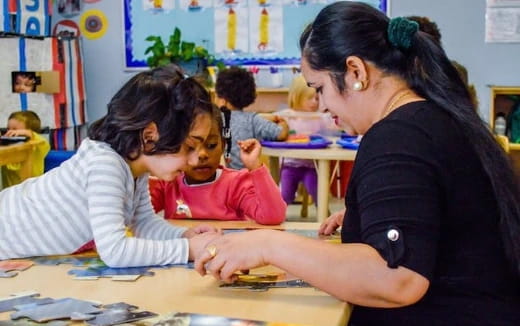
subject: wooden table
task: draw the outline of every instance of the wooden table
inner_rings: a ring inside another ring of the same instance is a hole
[[[353,150],[344,149],[335,144],[331,144],[328,148],[322,149],[287,149],[263,147],[262,154],[269,157],[269,167],[272,175],[276,182],[279,182],[280,172],[279,158],[287,158],[310,159],[317,161],[317,175],[318,179],[317,204],[317,220],[322,221],[328,216],[329,196],[330,161],[339,161],[337,160],[354,161],[357,152]]]
[[[44,140],[33,140],[31,141],[25,142],[2,146],[0,146],[0,166],[15,163],[21,163],[20,173],[20,177],[22,181],[32,176],[33,171],[32,167],[34,148]]]
[[[37,291],[44,297],[60,298],[67,297],[98,301],[105,304],[122,301],[138,306],[140,310],[146,310],[162,314],[174,311],[209,314],[237,318],[324,326],[345,325],[351,312],[349,305],[321,291],[311,288],[289,288],[271,289],[265,292],[253,292],[246,290],[229,290],[219,288],[219,282],[210,276],[202,277],[193,270],[183,268],[155,269],[153,277],[142,277],[134,282],[119,282],[104,278],[94,281],[73,280],[67,272],[75,267],[71,265],[48,266],[35,265],[12,278],[0,278],[0,298],[24,291]],[[214,225],[225,228],[254,227],[256,223],[246,222],[229,222],[218,222]],[[282,227],[293,228],[318,229],[318,223],[285,223]],[[262,273],[277,271],[272,267],[266,267],[252,272]],[[174,224],[187,225],[198,221],[173,221]],[[0,314],[0,320],[9,319],[10,312]]]

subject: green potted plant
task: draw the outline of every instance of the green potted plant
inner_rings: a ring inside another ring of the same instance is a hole
[[[190,74],[207,74],[207,66],[213,63],[215,59],[204,46],[197,45],[193,42],[189,42],[181,40],[181,30],[176,26],[170,36],[166,45],[160,36],[148,36],[145,40],[153,43],[145,51],[145,55],[149,55],[147,58],[147,62],[148,66],[153,67],[163,66],[171,63],[175,63],[181,66]]]

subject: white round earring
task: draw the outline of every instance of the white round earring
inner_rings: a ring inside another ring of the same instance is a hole
[[[362,90],[364,86],[362,81],[357,81],[353,83],[353,90],[358,91]]]

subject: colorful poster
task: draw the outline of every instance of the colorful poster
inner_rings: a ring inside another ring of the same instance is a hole
[[[247,8],[237,6],[235,7],[230,6],[228,7],[215,8],[214,12],[215,18],[215,53],[227,56],[242,55],[248,52],[249,34],[248,18],[249,12]]]
[[[280,5],[276,5],[274,1],[264,2],[261,4],[253,5],[255,1],[251,1],[249,11],[249,23],[250,45],[249,43],[250,52],[256,55],[262,55],[272,56],[283,51],[283,37],[284,33],[283,14],[283,7]]]
[[[16,33],[34,36],[50,36],[50,23],[49,0],[38,1],[32,0],[17,0],[16,5]]]
[[[174,0],[142,0],[143,8],[146,11],[151,11],[155,13],[167,12],[172,10],[175,9],[175,4]]]
[[[191,12],[195,12],[199,11],[212,7],[212,0],[180,0],[180,9],[185,10]]]

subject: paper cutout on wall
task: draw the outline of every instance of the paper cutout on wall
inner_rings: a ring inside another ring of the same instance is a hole
[[[81,12],[81,0],[57,0],[57,6],[58,14],[59,14],[65,17],[73,17],[79,15]]]
[[[11,30],[11,17],[9,11],[9,9],[8,0],[0,0],[0,31],[6,32],[10,32]]]
[[[250,34],[249,43],[250,41],[249,48],[250,52],[259,55],[272,55],[283,51],[283,10],[282,6],[277,4],[273,1],[262,5],[250,3],[249,14],[249,28]],[[281,1],[277,1],[280,5]]]
[[[49,38],[39,39],[15,37],[11,38],[0,38],[0,57],[4,59],[0,68],[0,106],[0,116],[8,116],[11,112],[21,110],[31,110],[38,114],[42,121],[42,126],[54,129],[86,124],[85,107],[85,95],[80,46],[78,39],[65,39]],[[18,72],[58,71],[59,77],[59,94],[50,94],[34,92],[26,93],[12,93],[12,87],[11,72]]]
[[[64,37],[76,36],[76,37],[81,35],[79,27],[74,21],[70,20],[61,20],[54,26],[52,35],[55,36],[66,36]]]
[[[175,4],[174,0],[142,0],[144,10],[148,10],[156,13],[167,12],[171,10],[175,9]]]
[[[180,0],[180,9],[186,10],[191,12],[195,12],[203,10],[206,8],[208,8],[212,7],[212,0]]]
[[[95,9],[91,9],[86,11],[81,15],[80,22],[80,28],[81,32],[86,38],[91,39],[97,39],[105,35],[108,27],[108,21],[106,16],[101,10]]]
[[[15,29],[16,33],[34,36],[46,36],[50,35],[50,15],[49,8],[50,4],[49,0],[36,1],[32,0],[17,0],[16,5],[16,27]]]
[[[248,32],[248,19],[249,11],[245,8],[237,6],[235,7],[230,6],[230,7],[215,8],[214,12],[215,26],[215,53],[230,56],[239,55],[248,52],[249,35]]]
[[[12,91],[16,93],[27,93],[31,92],[46,93],[58,93],[60,90],[59,72],[55,71],[14,71],[11,73],[12,79]]]

